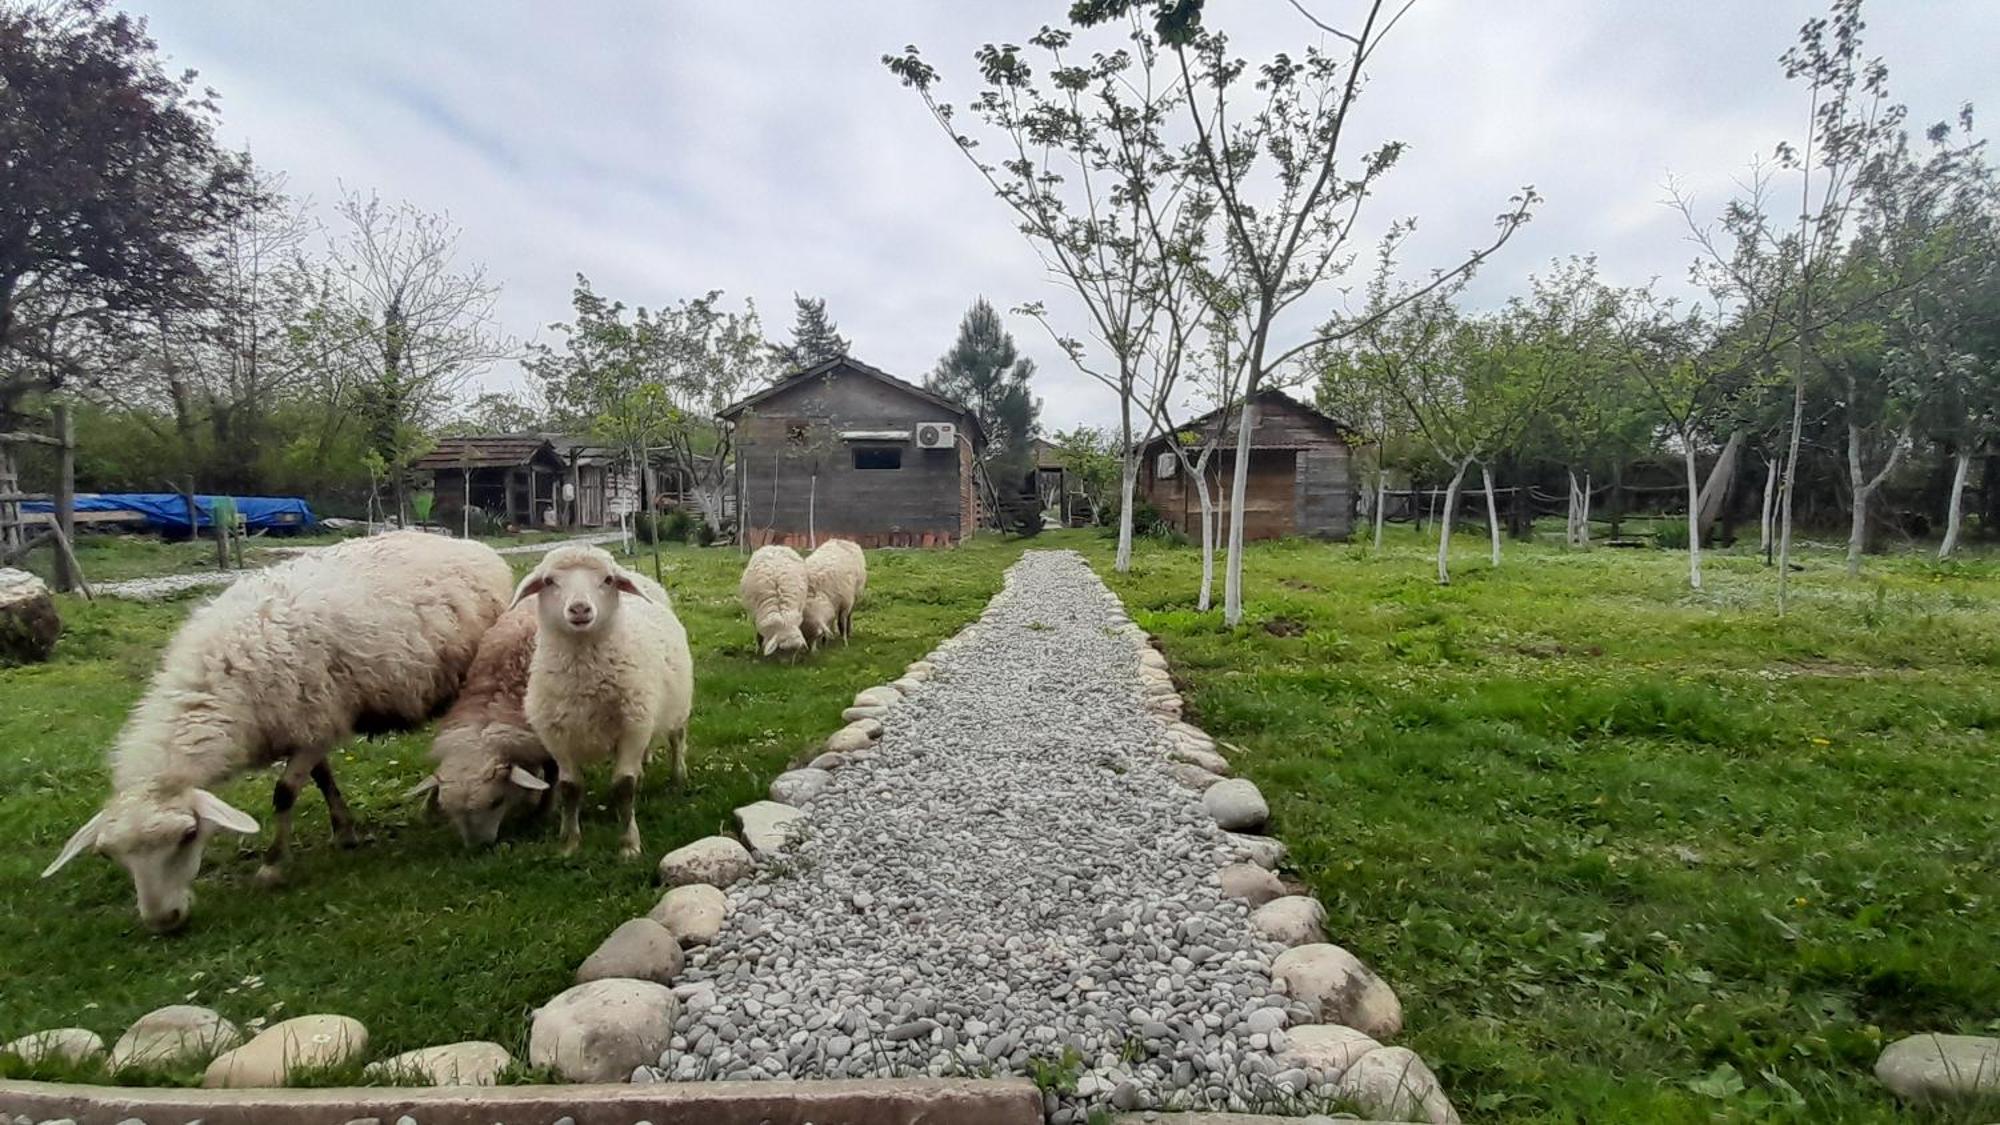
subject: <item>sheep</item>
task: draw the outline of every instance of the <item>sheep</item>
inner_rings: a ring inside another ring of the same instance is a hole
[[[762,655],[795,654],[806,650],[807,643],[802,631],[803,613],[807,599],[807,580],[804,562],[794,548],[768,544],[754,552],[744,570],[739,587],[740,600],[753,621]]]
[[[670,750],[675,783],[686,783],[686,737],[693,696],[693,668],[685,631],[660,586],[619,566],[608,553],[597,547],[572,546],[552,550],[516,589],[515,603],[535,596],[540,625],[524,703],[528,721],[557,763],[562,853],[573,854],[580,844],[581,769],[608,754],[614,761],[613,806],[623,825],[619,854],[636,858],[642,846],[634,812],[638,781],[652,743],[664,737]]]
[[[506,817],[530,803],[546,804],[554,762],[526,718],[524,701],[538,629],[537,606],[524,603],[511,608],[484,634],[458,698],[440,722],[433,741],[434,772],[406,795],[427,797],[430,807],[444,814],[468,846],[493,844]]]
[[[811,553],[804,562],[808,583],[808,595],[802,629],[810,638],[817,640],[836,634],[845,642],[851,638],[852,612],[866,586],[866,559],[858,544],[846,539],[830,539]]]
[[[42,875],[50,876],[85,850],[94,849],[124,865],[134,881],[140,916],[155,931],[173,930],[187,922],[204,843],[217,830],[255,835],[258,822],[212,793],[211,788],[246,769],[283,761],[273,796],[275,829],[258,880],[276,882],[289,844],[292,805],[308,776],[322,789],[337,840],[347,847],[357,842],[354,824],[327,763],[328,751],[355,733],[412,726],[430,717],[457,689],[485,631],[505,608],[512,571],[498,553],[481,544],[410,531],[352,541],[246,576],[192,614],[169,645],[159,668],[109,754],[113,793],[102,809],[74,833]]]

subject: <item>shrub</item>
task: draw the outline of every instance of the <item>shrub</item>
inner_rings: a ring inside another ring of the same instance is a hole
[[[683,543],[689,540],[694,531],[697,521],[686,509],[674,508],[665,513],[660,530],[664,542],[678,542]]]
[[[1672,550],[1686,550],[1689,544],[1688,524],[1685,519],[1671,518],[1662,520],[1655,524],[1654,541],[1656,547]]]

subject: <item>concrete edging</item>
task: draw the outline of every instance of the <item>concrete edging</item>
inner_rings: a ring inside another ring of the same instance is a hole
[[[375,1117],[390,1123],[406,1113],[422,1125],[543,1125],[566,1116],[579,1125],[797,1125],[1035,1125],[1043,1120],[1041,1095],[1026,1079],[931,1079],[927,1078],[538,1086],[221,1089],[116,1087],[0,1080],[0,1114],[24,1114],[39,1120],[70,1118],[79,1125],[112,1125],[135,1117],[153,1125],[180,1125],[198,1119],[205,1125],[340,1125],[356,1118]]]

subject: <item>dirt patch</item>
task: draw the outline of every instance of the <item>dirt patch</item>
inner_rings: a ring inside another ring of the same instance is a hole
[[[1279,617],[1265,621],[1262,627],[1267,634],[1279,637],[1295,637],[1304,635],[1309,629],[1304,623],[1294,619],[1283,617]]]
[[[1545,659],[1551,659],[1575,655],[1598,657],[1603,655],[1603,648],[1595,644],[1579,647],[1574,647],[1552,642],[1545,643],[1522,643],[1514,646],[1514,651],[1520,654]]]
[[[1323,592],[1323,587],[1313,583],[1294,578],[1279,578],[1279,584],[1291,589],[1313,592]]]

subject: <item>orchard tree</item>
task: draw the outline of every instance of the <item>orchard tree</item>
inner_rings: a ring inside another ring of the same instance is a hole
[[[1225,33],[1205,26],[1202,0],[1077,0],[1071,18],[1086,27],[1150,11],[1158,40],[1170,54],[1180,94],[1171,107],[1190,135],[1179,160],[1218,211],[1214,272],[1243,294],[1240,311],[1245,367],[1234,464],[1248,465],[1257,392],[1295,359],[1366,327],[1341,316],[1289,346],[1277,342],[1287,310],[1344,275],[1363,204],[1404,151],[1401,142],[1388,141],[1355,155],[1353,119],[1367,64],[1408,6],[1369,2],[1352,24],[1340,28],[1309,17],[1315,36],[1329,36],[1342,45],[1332,52],[1314,43],[1297,54],[1282,51],[1255,68],[1232,53]],[[1231,485],[1224,616],[1230,626],[1242,619],[1243,519],[1248,473],[1236,472]],[[1495,240],[1397,299],[1410,301],[1461,276],[1494,251],[1526,220],[1536,196],[1526,188],[1498,220]]]

